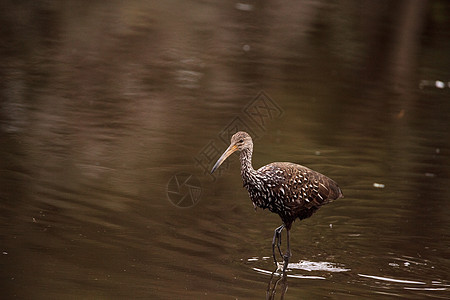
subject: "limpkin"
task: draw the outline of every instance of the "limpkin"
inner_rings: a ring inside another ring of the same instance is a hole
[[[275,229],[272,244],[272,251],[275,264],[278,268],[275,251],[276,246],[284,262],[283,274],[286,270],[291,256],[289,234],[292,224],[297,218],[301,220],[308,218],[323,205],[342,197],[342,192],[336,182],[322,174],[300,165],[287,162],[274,162],[255,170],[252,166],[253,141],[248,133],[241,131],[232,136],[230,145],[216,162],[211,171],[212,174],[234,151],[240,151],[241,174],[243,181],[243,186],[247,189],[256,211],[257,207],[264,209],[268,208],[271,212],[276,213],[280,216],[283,224]],[[287,248],[283,256],[281,249],[281,232],[286,227]]]

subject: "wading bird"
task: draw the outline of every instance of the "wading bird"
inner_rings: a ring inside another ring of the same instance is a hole
[[[236,151],[240,151],[241,174],[243,181],[243,186],[248,190],[249,196],[253,203],[255,210],[257,207],[265,209],[268,208],[271,212],[276,213],[281,217],[283,224],[275,229],[272,244],[273,257],[275,264],[278,268],[275,252],[275,245],[284,261],[283,272],[285,272],[291,256],[289,232],[292,224],[297,218],[301,220],[309,217],[323,205],[344,196],[336,182],[322,174],[300,165],[287,162],[277,162],[271,163],[256,170],[253,169],[251,161],[253,150],[253,144],[252,139],[248,133],[240,131],[232,136],[230,145],[221,156],[212,168],[211,173],[213,173],[230,155]],[[283,256],[280,248],[281,242],[281,232],[286,227],[287,237],[287,250]]]

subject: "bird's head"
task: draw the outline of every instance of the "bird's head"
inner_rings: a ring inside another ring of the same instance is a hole
[[[239,131],[232,136],[230,145],[221,156],[212,168],[211,173],[213,173],[230,155],[236,151],[250,150],[251,152],[253,149],[253,144],[252,139],[248,133],[241,131]]]

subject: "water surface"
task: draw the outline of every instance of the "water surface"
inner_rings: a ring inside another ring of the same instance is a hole
[[[85,298],[90,299],[141,298],[164,299],[261,299],[275,289],[277,299],[311,299],[448,298],[450,281],[449,153],[450,7],[446,1],[337,1],[265,2],[167,1],[158,4],[142,1],[102,3],[73,1],[21,2],[6,1],[0,13],[1,30],[0,135],[0,234],[2,298],[37,299]],[[254,137],[254,168],[275,161],[291,161],[305,165],[331,177],[339,183],[346,197],[321,208],[312,218],[294,224],[291,233],[292,260],[286,281],[277,281],[271,256],[272,231],[281,224],[279,217],[267,211],[255,211],[241,182],[237,155],[232,155],[213,177],[208,171],[227,145],[230,132],[245,128]]]

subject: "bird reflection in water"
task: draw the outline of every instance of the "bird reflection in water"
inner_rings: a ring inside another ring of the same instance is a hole
[[[274,300],[277,292],[278,286],[280,290],[280,299],[284,299],[284,297],[286,293],[288,288],[287,277],[286,272],[283,272],[281,276],[277,273],[278,269],[278,268],[273,271],[271,275],[267,286],[266,295],[266,300]]]

